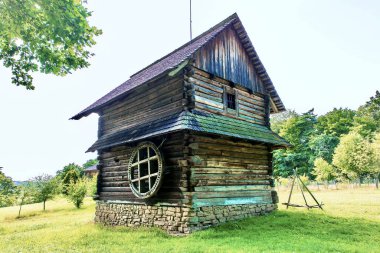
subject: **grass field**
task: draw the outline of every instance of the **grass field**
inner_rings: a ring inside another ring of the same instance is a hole
[[[219,252],[372,252],[380,252],[380,191],[371,189],[340,190],[318,191],[314,194],[325,203],[325,211],[294,208],[285,209],[281,204],[278,211],[269,215],[251,218],[236,222],[232,222],[184,237],[173,237],[157,229],[108,228],[93,223],[95,203],[87,198],[83,209],[77,210],[63,199],[47,202],[47,211],[41,212],[42,204],[26,205],[23,210],[24,218],[16,219],[18,207],[0,208],[0,252]],[[280,192],[280,202],[286,202],[287,192]],[[300,194],[296,194],[295,202],[302,203]]]

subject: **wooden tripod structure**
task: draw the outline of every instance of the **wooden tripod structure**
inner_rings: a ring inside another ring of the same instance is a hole
[[[312,193],[300,178],[297,173],[297,169],[294,169],[294,176],[292,182],[291,188],[287,203],[283,203],[281,204],[286,205],[287,210],[289,206],[296,207],[305,207],[308,209],[315,208],[319,208],[322,210],[324,209],[322,208],[323,202],[319,203]],[[294,185],[297,183],[301,191],[303,198],[305,202],[305,205],[302,205],[290,203],[292,194],[293,193]],[[316,203],[316,205],[309,205],[307,202],[305,195],[305,190],[308,192]]]

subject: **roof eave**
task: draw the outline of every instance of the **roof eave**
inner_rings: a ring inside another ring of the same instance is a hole
[[[240,39],[246,39],[246,41],[243,45],[251,59],[257,73],[264,84],[271,98],[276,106],[278,113],[286,110],[284,105],[275,88],[272,81],[269,76],[263,64],[258,55],[254,46],[239,17],[236,15],[236,19],[233,25],[234,28],[237,32]]]
[[[82,118],[82,117],[86,117],[93,113],[99,113],[102,108],[110,104],[127,96],[133,91],[137,88],[142,87],[140,86],[145,85],[155,81],[169,74],[173,71],[174,68],[172,68],[148,80],[142,84],[130,90],[115,97],[104,103],[89,110],[86,109],[74,116],[69,119],[72,120],[78,120]],[[187,60],[186,58],[185,61]]]

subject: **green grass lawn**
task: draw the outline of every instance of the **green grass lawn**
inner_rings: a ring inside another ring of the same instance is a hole
[[[150,229],[110,228],[94,224],[93,220],[95,203],[87,198],[83,209],[77,210],[63,199],[47,202],[47,211],[41,212],[42,204],[26,205],[23,210],[24,218],[16,219],[18,207],[0,208],[0,252],[7,252],[220,252],[380,252],[380,191],[369,189],[361,189],[345,190],[315,191],[317,198],[325,203],[325,211],[294,208],[285,209],[281,204],[278,211],[266,216],[256,217],[229,223],[183,237],[173,237],[158,229]],[[287,192],[280,192],[280,202],[286,202]],[[295,202],[302,203],[300,194],[296,194]]]

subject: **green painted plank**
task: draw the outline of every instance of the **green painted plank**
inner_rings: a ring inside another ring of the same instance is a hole
[[[195,192],[193,195],[193,199],[197,199],[218,198],[229,198],[254,197],[260,197],[258,196],[267,197],[271,197],[271,191],[265,190],[267,191],[261,190],[255,190],[251,191],[235,191],[215,192]]]
[[[195,101],[198,102],[211,106],[221,109],[223,109],[223,103],[220,102],[216,102],[213,100],[208,99],[197,95],[193,96],[195,97]]]
[[[216,102],[224,104],[223,103],[222,97],[221,95],[217,96],[213,96],[208,94],[203,93],[199,91],[195,91],[195,93],[194,94],[198,96],[200,96],[206,98],[210,100],[212,100]]]
[[[257,190],[261,189],[262,190],[267,190],[271,189],[271,187],[267,185],[234,185],[232,186],[202,186],[194,187],[194,191],[196,192],[213,191],[217,192],[232,191]]]
[[[176,67],[178,68],[176,68],[170,72],[169,73],[168,75],[171,77],[175,76],[178,73],[188,64],[189,60],[186,60],[184,61],[180,64]]]
[[[219,198],[199,199],[193,199],[193,203],[192,205],[193,207],[214,206],[220,205],[222,206],[227,205],[231,205],[252,204],[272,204],[273,202],[271,197],[263,196],[258,196],[256,197],[251,197],[231,198]]]

